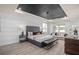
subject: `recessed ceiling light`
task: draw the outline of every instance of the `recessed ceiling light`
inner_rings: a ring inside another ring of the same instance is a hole
[[[68,19],[70,18],[66,16],[61,19]]]
[[[16,11],[14,12],[21,13],[23,14],[23,10],[22,12],[21,8],[19,8],[15,10]]]
[[[21,10],[21,8],[18,8],[18,10]]]

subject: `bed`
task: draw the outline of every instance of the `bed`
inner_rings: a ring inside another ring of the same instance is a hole
[[[29,42],[40,47],[44,47],[47,46],[47,44],[51,43],[51,42],[55,42],[56,40],[52,35],[43,34],[40,32],[40,28],[38,26],[26,26],[26,38],[28,42]],[[32,33],[32,35],[31,34],[29,35],[29,33]],[[38,33],[38,34],[37,33]],[[40,34],[39,34],[40,33]],[[37,35],[36,34],[37,34]]]

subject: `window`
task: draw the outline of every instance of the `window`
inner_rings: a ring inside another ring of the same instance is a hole
[[[65,30],[60,30],[60,32],[65,32]]]
[[[45,23],[43,23],[43,32],[47,32],[47,24]]]
[[[59,29],[57,25],[56,28],[56,32],[59,32]]]
[[[65,26],[63,25],[59,25],[61,26],[56,26],[56,32],[63,32],[64,34],[65,30]]]

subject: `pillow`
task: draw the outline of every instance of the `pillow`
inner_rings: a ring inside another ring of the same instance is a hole
[[[35,35],[40,35],[42,33],[39,32]]]
[[[33,32],[33,35],[36,35],[37,33],[38,32]]]
[[[38,33],[43,34],[43,32],[41,31]]]
[[[32,36],[33,34],[33,32],[28,32],[28,36]]]
[[[42,32],[33,32],[33,35],[38,35],[42,34]]]

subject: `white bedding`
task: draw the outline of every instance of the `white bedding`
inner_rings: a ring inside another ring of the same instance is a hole
[[[35,35],[31,36],[28,36],[28,38],[36,41],[40,42],[40,43],[46,40],[52,39],[54,37],[51,35]]]

